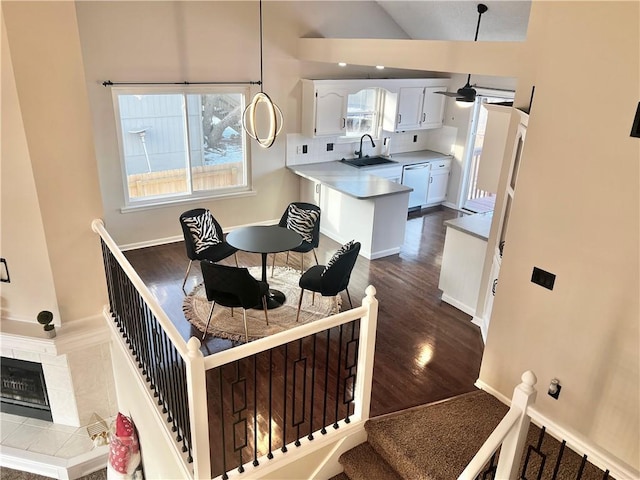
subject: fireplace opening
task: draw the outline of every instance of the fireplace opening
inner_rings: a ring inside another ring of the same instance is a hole
[[[42,365],[38,363],[2,357],[0,367],[1,371],[0,380],[0,408],[2,412],[50,421],[52,418]]]

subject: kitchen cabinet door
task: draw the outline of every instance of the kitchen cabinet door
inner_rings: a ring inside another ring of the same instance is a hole
[[[342,135],[346,130],[346,124],[347,102],[348,94],[346,90],[331,88],[318,87],[316,92],[315,136],[330,135]]]
[[[430,162],[430,172],[427,196],[427,204],[429,205],[445,201],[448,185],[451,161],[450,159],[444,159]]]
[[[440,203],[446,199],[449,175],[449,170],[441,171],[437,170],[431,172],[429,180],[429,186],[427,196],[427,204]]]
[[[333,85],[315,85],[313,81],[303,80],[302,133],[306,136],[311,138],[321,136],[329,136],[333,135],[338,136],[344,135],[346,131],[346,120],[348,92],[346,88]]]
[[[445,95],[436,94],[435,92],[442,91],[444,87],[425,87],[424,90],[422,108],[422,115],[420,123],[420,128],[424,129],[437,128],[442,127],[443,123],[444,107]]]
[[[396,131],[420,129],[421,125],[424,90],[424,87],[406,87],[399,89],[397,114],[396,119]]]
[[[444,103],[445,97],[434,92],[446,90],[446,87],[438,87],[412,86],[400,88],[397,95],[389,95],[385,103],[385,117],[384,129],[397,132],[441,127],[443,123]]]

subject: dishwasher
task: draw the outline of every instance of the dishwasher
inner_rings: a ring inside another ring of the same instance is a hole
[[[410,210],[418,208],[427,203],[427,198],[430,170],[430,163],[426,162],[427,163],[422,163],[404,166],[402,176],[402,184],[409,187],[413,188],[413,191],[410,193],[408,206]]]

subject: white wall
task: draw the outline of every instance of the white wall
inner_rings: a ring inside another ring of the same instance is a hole
[[[537,49],[534,99],[508,235],[481,372],[481,379],[508,395],[524,369],[535,370],[543,392],[551,378],[558,377],[563,387],[559,401],[540,393],[537,405],[546,415],[597,442],[637,469],[640,465],[639,366],[639,222],[640,217],[639,178],[640,140],[629,135],[638,99],[640,60],[638,24],[640,5],[636,2],[591,2],[587,5],[553,2],[534,3],[528,37]],[[534,265],[558,275],[552,292],[529,282]],[[614,78],[616,87],[608,88]]]
[[[199,81],[247,81],[260,79],[258,2],[76,2],[87,85],[91,106],[106,228],[121,246],[181,236],[178,218],[180,213],[195,206],[207,206],[225,228],[255,222],[278,219],[286,205],[297,196],[297,178],[284,169],[286,131],[298,130],[297,62],[292,59],[291,39],[296,37],[295,23],[278,21],[269,3],[263,6],[265,40],[264,47],[264,89],[283,110],[285,118],[285,129],[272,148],[264,150],[251,143],[253,188],[256,195],[223,200],[212,200],[121,214],[124,197],[111,91],[100,84],[105,80],[150,82]]]
[[[54,313],[54,323],[60,326],[60,319],[42,221],[29,153],[23,125],[3,17],[2,26],[2,38],[0,59],[2,63],[1,74],[1,132],[0,136],[1,180],[0,194],[1,218],[0,238],[1,256],[6,259],[11,281],[10,283],[0,283],[1,318],[34,322],[39,310],[48,310]]]
[[[84,80],[74,5],[69,2],[3,2],[2,6],[20,113],[14,109],[8,123],[15,129],[16,151],[3,152],[3,166],[20,165],[21,170],[8,171],[13,175],[5,180],[26,187],[24,194],[31,196],[24,206],[25,213],[33,216],[26,223],[28,230],[34,233],[33,243],[26,239],[15,213],[2,216],[3,235],[7,234],[7,244],[16,247],[12,257],[8,259],[20,282],[3,291],[3,299],[13,318],[29,317],[43,305],[51,303],[52,287],[55,293],[61,323],[91,317],[100,311],[106,300],[99,241],[90,228],[91,220],[102,215],[87,98],[84,87]],[[51,273],[43,266],[27,272],[34,262],[44,262],[47,256]],[[23,281],[42,272],[43,276],[32,283]],[[28,295],[33,304],[28,306],[20,302]],[[43,232],[46,246],[41,242]]]

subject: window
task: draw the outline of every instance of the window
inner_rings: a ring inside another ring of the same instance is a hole
[[[241,128],[241,116],[245,105],[246,89],[240,88],[219,87],[195,90],[182,88],[155,90],[149,89],[113,89],[114,103],[118,122],[126,206],[130,207],[166,203],[197,197],[213,196],[249,190],[246,136]]]
[[[368,134],[375,136],[378,125],[378,112],[380,108],[379,88],[367,88],[356,93],[348,95],[347,106],[347,115],[346,136],[355,136],[360,137],[361,135]]]

